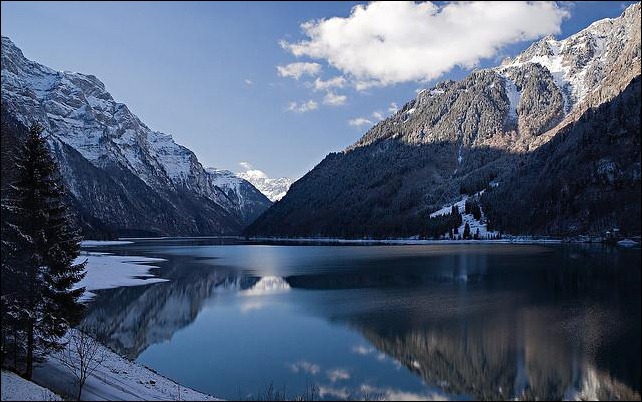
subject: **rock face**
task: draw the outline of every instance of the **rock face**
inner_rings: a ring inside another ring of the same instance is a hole
[[[447,81],[422,91],[395,114],[373,126],[358,142],[339,153],[331,153],[309,173],[293,185],[287,195],[247,228],[246,234],[298,236],[412,236],[420,234],[429,214],[460,199],[462,194],[473,194],[483,189],[501,188],[508,193],[514,193],[524,184],[511,176],[517,171],[537,170],[551,161],[552,147],[561,146],[560,140],[551,141],[561,133],[573,143],[583,128],[594,124],[590,120],[608,118],[612,122],[603,127],[606,136],[620,135],[627,138],[626,144],[639,144],[639,111],[634,100],[623,102],[617,99],[640,75],[640,3],[631,6],[618,18],[600,20],[574,35],[562,40],[546,37],[532,44],[526,51],[494,68],[477,70],[461,81]],[[599,232],[611,225],[620,225],[623,217],[603,219],[603,213],[589,209],[581,213],[591,215],[590,219],[601,224],[577,226],[560,211],[554,226],[520,226],[520,232],[559,235]],[[631,186],[639,188],[640,145],[631,149],[625,166],[617,166],[632,178]],[[589,158],[595,161],[616,161],[622,149],[620,145],[612,147],[597,141]],[[526,208],[540,185],[545,185],[549,177],[538,177],[543,180],[521,193]],[[618,102],[618,107],[608,107],[608,114],[602,115],[591,110],[611,102]],[[609,189],[600,186],[593,193],[594,198],[604,200]],[[617,205],[636,203],[639,218],[640,191],[635,199],[628,198]],[[510,221],[513,211],[507,208],[502,219],[495,213],[498,223]],[[639,234],[639,224],[630,231]],[[498,213],[501,208],[485,205]],[[549,142],[546,151],[537,151]],[[630,95],[639,101],[640,93]],[[573,182],[573,175],[565,179]]]
[[[115,101],[95,76],[69,72],[58,72],[25,58],[20,50],[7,37],[2,37],[2,108],[25,126],[35,121],[44,126],[51,148],[60,164],[65,181],[84,220],[95,220],[119,235],[187,235],[237,234],[255,217],[270,205],[270,201],[246,181],[239,179],[239,186],[222,188],[217,184],[227,180],[215,171],[206,171],[190,150],[174,142],[171,136],[150,129],[129,111],[126,105]]]
[[[589,109],[576,121],[564,127],[549,141],[530,154],[524,164],[508,174],[501,174],[497,180],[501,184],[486,191],[482,198],[488,216],[499,226],[512,233],[529,233],[567,235],[598,233],[617,227],[627,234],[636,234],[640,232],[641,201],[640,170],[640,128],[641,88],[639,75],[620,95],[598,107]]]
[[[260,214],[266,210],[266,198],[267,196],[263,190],[255,186],[248,180],[239,175],[236,175],[230,171],[211,168],[206,168],[206,171],[209,175],[211,185],[222,190],[228,198],[238,209],[245,225],[249,224],[257,218]]]

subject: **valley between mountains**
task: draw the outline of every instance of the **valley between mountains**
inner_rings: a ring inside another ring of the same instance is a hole
[[[473,222],[485,234],[543,235],[559,237],[601,234],[615,228],[628,235],[640,234],[640,3],[626,9],[619,18],[599,20],[579,32],[562,40],[549,36],[533,43],[527,50],[493,68],[476,70],[460,81],[446,81],[425,89],[393,115],[379,122],[347,149],[329,154],[314,169],[292,184],[288,179],[271,179],[255,169],[238,175],[226,170],[204,167],[193,152],[175,142],[170,135],[152,130],[128,109],[127,105],[115,101],[99,79],[89,74],[55,71],[26,57],[8,37],[2,37],[2,174],[11,176],[11,153],[21,142],[27,126],[35,121],[44,126],[50,148],[58,162],[86,237],[231,235],[297,237],[380,238],[459,238],[465,222],[451,213],[435,215],[438,211],[468,199],[483,213]]]

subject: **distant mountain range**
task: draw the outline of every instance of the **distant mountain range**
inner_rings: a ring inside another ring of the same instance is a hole
[[[10,39],[2,36],[2,142],[3,192],[12,169],[10,155],[24,136],[26,126],[35,121],[43,125],[85,232],[87,237],[240,234],[278,236],[397,237],[423,236],[430,237],[451,236],[465,225],[447,213],[451,204],[463,208],[463,199],[480,204],[482,222],[475,222],[486,233],[538,234],[560,236],[599,234],[616,227],[626,234],[640,234],[640,3],[628,7],[619,18],[601,20],[562,41],[546,36],[515,57],[493,68],[476,70],[460,81],[446,81],[424,90],[392,116],[376,124],[357,142],[341,152],[330,154],[305,176],[293,183],[287,178],[274,179],[249,166],[241,173],[203,167],[192,151],[174,142],[172,136],[151,130],[123,104],[115,101],[95,76],[54,70],[26,58]]]
[[[253,184],[254,186],[273,202],[280,200],[287,192],[292,183],[290,178],[283,177],[274,179],[267,176],[267,174],[260,170],[253,168],[247,164],[245,164],[248,168],[243,172],[237,173],[237,176],[242,178]]]
[[[151,130],[132,113],[125,104],[116,102],[105,88],[104,84],[95,76],[72,72],[58,72],[26,58],[9,38],[2,36],[2,67],[1,74],[3,121],[16,120],[3,126],[3,145],[7,137],[19,142],[24,126],[37,122],[44,126],[51,149],[60,163],[65,182],[71,193],[73,203],[79,213],[86,236],[118,235],[122,236],[199,235],[237,234],[272,203],[249,182],[226,171],[204,168],[192,151],[176,143],[170,135]]]
[[[494,68],[476,70],[460,81],[445,81],[421,92],[392,116],[378,123],[353,145],[338,153],[331,153],[311,171],[292,185],[288,193],[246,229],[247,235],[295,236],[381,237],[416,236],[439,237],[448,233],[447,217],[432,218],[431,214],[470,196],[481,205],[487,224],[498,230],[515,234],[535,234],[561,236],[598,234],[615,227],[628,234],[640,234],[640,6],[638,2],[626,9],[620,17],[597,21],[585,29],[562,40],[546,37],[534,43],[524,52]]]

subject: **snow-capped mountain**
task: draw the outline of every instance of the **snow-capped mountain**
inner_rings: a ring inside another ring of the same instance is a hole
[[[430,214],[461,199],[462,195],[472,195],[486,188],[482,201],[504,191],[503,200],[495,198],[497,204],[511,199],[511,205],[502,203],[504,210],[484,208],[497,219],[499,213],[534,210],[536,200],[541,203],[542,215],[550,214],[550,226],[525,224],[518,231],[561,234],[598,233],[608,227],[628,225],[620,211],[629,208],[639,217],[639,193],[640,162],[639,139],[639,111],[632,106],[640,102],[634,97],[640,74],[640,2],[629,7],[617,18],[600,20],[566,39],[542,38],[520,54],[496,67],[476,70],[460,81],[445,81],[421,91],[395,114],[377,123],[354,144],[340,152],[330,154],[291,188],[283,200],[272,207],[247,229],[248,235],[343,236],[347,237],[428,235]],[[573,210],[550,209],[560,203],[559,193],[567,194],[572,185],[577,185],[576,197],[565,201],[566,205],[577,202]],[[510,176],[530,168],[533,172],[548,171],[549,177],[530,177],[528,183]],[[599,171],[611,165],[621,178],[615,181],[601,180]],[[536,185],[550,186],[550,193],[535,192]],[[586,127],[603,131],[601,136],[591,136]],[[507,182],[513,182],[517,188],[504,189]],[[607,204],[621,205],[615,213]],[[488,188],[491,182],[499,184],[497,188]],[[558,153],[552,146],[567,150]],[[518,192],[525,200],[514,199]]]
[[[222,190],[225,194],[234,204],[239,206],[244,222],[250,223],[260,215],[266,208],[266,195],[250,181],[236,175],[230,171],[212,168],[206,168],[206,172],[209,174],[211,185]]]
[[[142,229],[159,234],[210,234],[238,232],[259,211],[268,207],[271,203],[248,183],[243,186],[244,194],[230,192],[230,188],[222,189],[216,185],[218,177],[216,171],[207,172],[192,151],[174,142],[170,135],[151,130],[132,113],[125,104],[116,102],[105,88],[104,84],[94,76],[73,72],[59,72],[25,58],[21,51],[10,39],[2,36],[2,106],[19,121],[27,125],[33,122],[39,122],[50,136],[49,142],[62,166],[63,175],[73,195],[89,213],[117,231]],[[98,181],[109,187],[121,188],[120,203],[128,204],[127,208],[115,208],[107,204],[116,201],[107,194],[102,201],[88,194],[87,187],[95,187]],[[95,176],[82,178],[78,156],[103,173],[101,179]],[[132,199],[143,194],[154,199],[154,208],[144,208],[139,212],[133,205],[142,200]],[[125,215],[142,213],[142,221],[137,223],[135,219],[125,219]],[[247,203],[243,202],[249,195],[254,201],[246,211]]]
[[[548,36],[534,43],[525,51],[514,58],[504,60],[497,71],[503,72],[532,63],[538,64],[546,68],[552,75],[555,83],[563,92],[567,112],[602,85],[605,79],[614,70],[622,71],[622,66],[633,67],[632,63],[640,57],[640,32],[639,25],[639,4],[628,8],[619,18],[608,18],[597,21],[581,31],[562,40],[557,40],[552,36]],[[626,69],[632,73],[636,69]]]
[[[247,168],[245,171],[237,173],[237,176],[248,181],[269,199],[274,203],[284,197],[293,182],[290,178],[283,177],[274,179],[267,176],[267,174],[260,170],[252,168],[249,164],[244,164]]]
[[[422,91],[395,114],[377,124],[349,149],[370,144],[378,140],[393,137],[410,144],[446,141],[461,142],[463,154],[470,146],[495,145],[526,148],[543,143],[537,137],[562,122],[566,116],[577,117],[577,112],[596,106],[619,94],[630,81],[640,73],[640,3],[630,7],[618,18],[599,20],[577,33],[561,40],[548,36],[534,43],[513,59],[506,59],[497,67],[477,70],[461,81],[445,81]],[[495,134],[513,132],[512,138],[501,138]]]

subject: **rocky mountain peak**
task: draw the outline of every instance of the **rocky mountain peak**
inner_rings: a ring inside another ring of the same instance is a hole
[[[288,236],[390,237],[409,236],[439,237],[456,227],[455,216],[431,219],[432,212],[449,209],[464,196],[480,197],[484,209],[500,229],[516,233],[562,234],[597,233],[607,227],[624,227],[631,233],[639,233],[640,177],[639,131],[640,7],[637,3],[617,18],[602,20],[567,38],[544,37],[527,48],[524,52],[494,68],[478,69],[459,81],[445,81],[420,92],[393,115],[373,126],[362,138],[342,152],[330,154],[311,171],[296,182],[282,201],[275,204],[245,230],[249,234]],[[616,172],[605,178],[605,171]]]
[[[541,135],[563,121],[565,117],[588,102],[593,106],[622,90],[640,71],[640,7],[639,3],[630,7],[618,18],[600,20],[566,39],[557,40],[551,35],[541,38],[516,57],[506,59],[496,68],[475,70],[467,77],[459,81],[445,81],[420,92],[394,115],[378,123],[346,151],[371,144],[382,139],[396,139],[409,144],[418,144],[447,141],[458,143],[464,147],[475,146],[498,146],[520,150],[541,145]],[[620,88],[595,100],[593,93],[601,93],[601,88]]]
[[[50,136],[52,148],[69,146],[96,168],[106,172],[120,171],[141,180],[152,192],[160,195],[169,202],[176,204],[172,199],[178,194],[187,193],[212,204],[238,218],[238,222],[247,222],[248,217],[255,216],[270,205],[269,200],[263,196],[248,181],[242,186],[244,194],[230,194],[229,189],[223,189],[214,184],[217,173],[206,172],[194,153],[174,141],[171,135],[151,130],[122,103],[116,102],[97,76],[67,71],[59,72],[25,58],[21,50],[8,38],[2,36],[2,105],[22,123],[27,125],[35,121],[39,122]],[[81,197],[82,190],[72,169],[63,169],[66,181],[75,196]],[[254,200],[248,205],[241,201],[249,197]],[[245,206],[252,204],[250,210],[244,210]],[[235,231],[241,230],[238,223]]]

